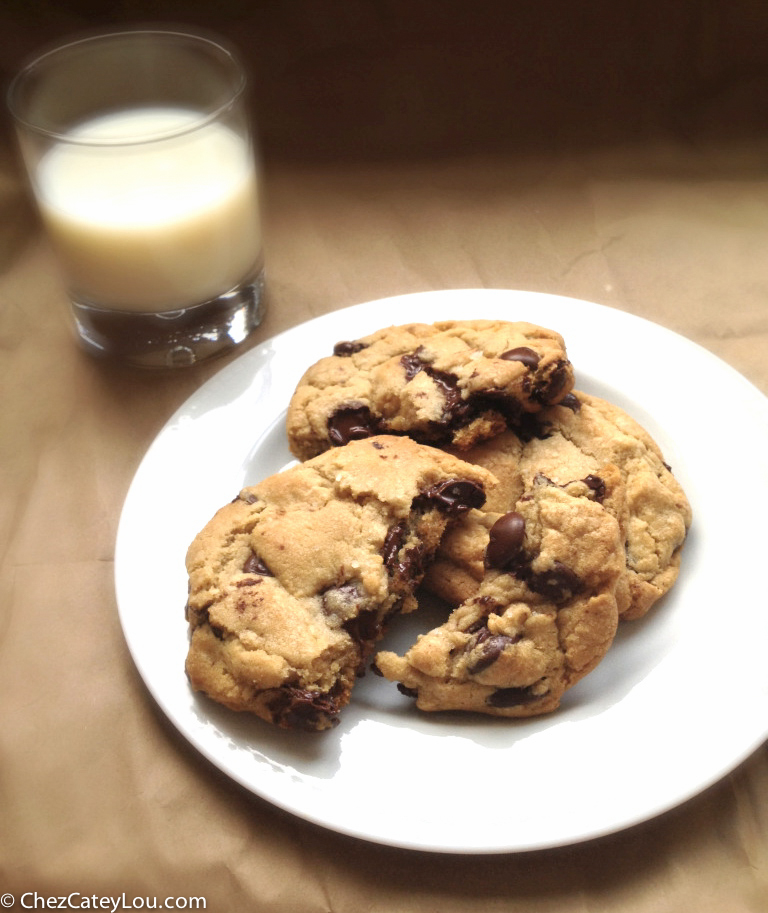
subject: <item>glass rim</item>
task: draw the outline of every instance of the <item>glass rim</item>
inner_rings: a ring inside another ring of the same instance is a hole
[[[247,79],[240,57],[233,47],[220,36],[203,31],[138,27],[107,32],[98,31],[58,43],[39,53],[25,63],[12,79],[5,94],[6,106],[16,125],[53,141],[93,147],[132,146],[172,139],[194,132],[219,118],[239,101],[246,89]],[[178,127],[134,137],[81,137],[39,125],[24,115],[17,104],[21,90],[29,78],[59,56],[76,48],[118,40],[119,39],[145,38],[186,40],[215,50],[230,66],[236,77],[232,90],[223,101],[210,111],[202,113],[198,119]]]

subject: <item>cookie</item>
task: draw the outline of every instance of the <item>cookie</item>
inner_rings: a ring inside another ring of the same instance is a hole
[[[507,513],[500,515],[480,514],[479,521],[487,524],[484,574],[473,595],[453,611],[444,624],[421,636],[403,657],[391,651],[380,651],[375,658],[376,668],[426,711],[462,710],[503,717],[528,717],[556,710],[565,692],[596,667],[612,644],[618,625],[616,591],[625,573],[622,535],[617,519],[601,502],[616,495],[620,500],[621,476],[616,466],[600,467],[600,473],[561,486],[539,474]]]
[[[332,450],[242,490],[233,502],[221,508],[189,545],[186,562],[190,585],[186,612],[191,634],[185,670],[192,687],[234,710],[249,711],[281,728],[323,730],[333,725],[391,616],[416,608],[415,591],[448,523],[484,502],[484,488],[494,483],[489,473],[442,452],[401,437],[377,436]]]
[[[672,587],[678,575],[682,550],[691,521],[691,508],[684,491],[664,461],[661,450],[649,433],[623,410],[602,399],[582,392],[571,392],[560,405],[547,408],[486,443],[463,453],[463,458],[489,469],[500,481],[482,509],[494,516],[508,511],[539,472],[560,484],[595,473],[602,464],[611,463],[619,467],[624,483],[623,503],[605,502],[620,522],[624,538],[626,559],[626,582],[618,597],[622,619],[635,619],[645,615],[652,605]],[[487,544],[487,520],[475,512],[446,536],[426,581],[428,588],[455,604],[470,597],[484,577],[484,551]]]
[[[573,372],[560,334],[525,322],[475,320],[406,325],[386,328],[357,340],[337,343],[333,354],[318,361],[304,373],[290,401],[286,424],[290,450],[300,460],[310,459],[328,448],[380,433],[407,435],[424,444],[465,448],[496,435],[523,413],[535,412],[562,399],[573,386]]]

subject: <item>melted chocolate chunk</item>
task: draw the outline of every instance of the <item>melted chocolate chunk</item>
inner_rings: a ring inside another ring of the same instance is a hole
[[[490,631],[488,636],[481,641],[482,649],[480,655],[471,666],[466,670],[472,675],[477,674],[490,666],[499,658],[503,651],[507,646],[515,644],[520,638],[511,637],[506,635],[490,635]]]
[[[428,363],[423,360],[420,354],[423,349],[420,347],[415,352],[406,354],[401,357],[400,362],[403,366],[405,370],[406,381],[410,381],[422,370],[428,367]]]
[[[406,550],[403,560],[397,566],[397,571],[400,576],[408,581],[414,580],[418,578],[423,574],[425,567],[425,548],[420,544]]]
[[[507,422],[511,429],[520,439],[524,443],[528,443],[535,439],[544,440],[551,436],[551,424],[535,413],[521,413]]]
[[[498,689],[489,695],[486,701],[490,706],[501,708],[510,707],[529,703],[538,699],[539,695],[534,695],[529,687],[510,687]]]
[[[368,347],[367,344],[359,341],[340,341],[334,346],[333,353],[335,356],[344,357],[348,357]]]
[[[367,610],[359,613],[355,618],[351,618],[343,624],[343,628],[359,645],[364,646],[373,643],[379,636],[382,629],[378,618],[378,614],[376,610]]]
[[[434,506],[450,516],[458,516],[473,508],[480,508],[485,502],[485,493],[480,486],[468,480],[452,479],[434,485],[414,500],[414,506],[425,507]]]
[[[384,564],[387,568],[392,569],[396,563],[397,557],[405,539],[407,528],[406,521],[402,520],[390,527],[387,533],[383,544],[381,552]]]
[[[434,369],[420,356],[423,350],[421,346],[414,352],[403,355],[400,360],[405,370],[406,382],[410,381],[419,373],[423,371],[432,379],[442,394],[445,401],[443,415],[439,423],[445,425],[459,425],[467,421],[471,417],[472,408],[469,402],[463,398],[458,386],[458,380],[455,375]]]
[[[405,550],[403,557],[399,560],[400,551],[407,537],[408,527],[406,521],[402,520],[395,524],[388,530],[381,552],[385,567],[408,581],[418,578],[424,571],[425,548],[420,543]]]
[[[489,540],[485,555],[485,565],[490,568],[503,569],[513,566],[520,561],[525,535],[525,521],[522,515],[514,511],[506,514],[497,520],[490,529]]]
[[[525,582],[532,591],[557,604],[564,602],[581,591],[582,585],[580,578],[572,569],[556,560],[550,570],[538,572],[531,572],[525,575]]]
[[[270,709],[277,723],[284,728],[315,731],[328,725],[335,726],[339,721],[337,717],[339,712],[338,697],[334,692],[324,692],[312,691],[291,686],[283,686],[270,704]]]
[[[443,422],[453,425],[460,425],[468,421],[472,413],[472,408],[470,402],[462,397],[457,378],[449,373],[430,370],[429,374],[442,393],[445,400]]]
[[[534,393],[536,400],[543,404],[550,404],[556,402],[560,396],[569,378],[568,362],[564,361],[559,361],[549,376],[536,386]]]
[[[245,562],[243,566],[243,572],[251,574],[258,574],[264,576],[275,576],[260,557],[253,552]]]
[[[540,361],[540,356],[532,349],[526,346],[521,346],[507,351],[501,354],[500,358],[504,360],[514,361],[518,361],[522,363],[530,369],[536,369]]]
[[[509,396],[497,391],[491,390],[471,397],[469,404],[473,414],[478,414],[490,410],[498,412],[509,426],[514,426],[522,419],[524,415],[521,403],[513,396]]]
[[[338,409],[330,418],[328,422],[328,432],[331,443],[335,446],[342,446],[353,440],[357,440],[369,437],[377,432],[377,421],[367,406],[358,405]]]

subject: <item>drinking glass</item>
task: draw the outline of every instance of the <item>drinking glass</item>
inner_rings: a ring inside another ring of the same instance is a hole
[[[34,197],[61,269],[71,304],[77,337],[88,352],[143,367],[178,367],[200,362],[237,346],[261,322],[265,307],[258,160],[246,103],[246,76],[238,56],[217,37],[172,31],[140,29],[82,37],[43,53],[16,76],[9,88],[8,101]]]

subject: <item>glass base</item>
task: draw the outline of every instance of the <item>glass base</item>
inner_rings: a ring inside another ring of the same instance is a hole
[[[225,353],[245,340],[253,329],[261,323],[265,312],[263,270],[255,278],[212,300],[184,309],[159,313],[106,310],[73,299],[72,303],[77,333],[82,345],[89,354],[144,368],[174,368],[191,366]]]

